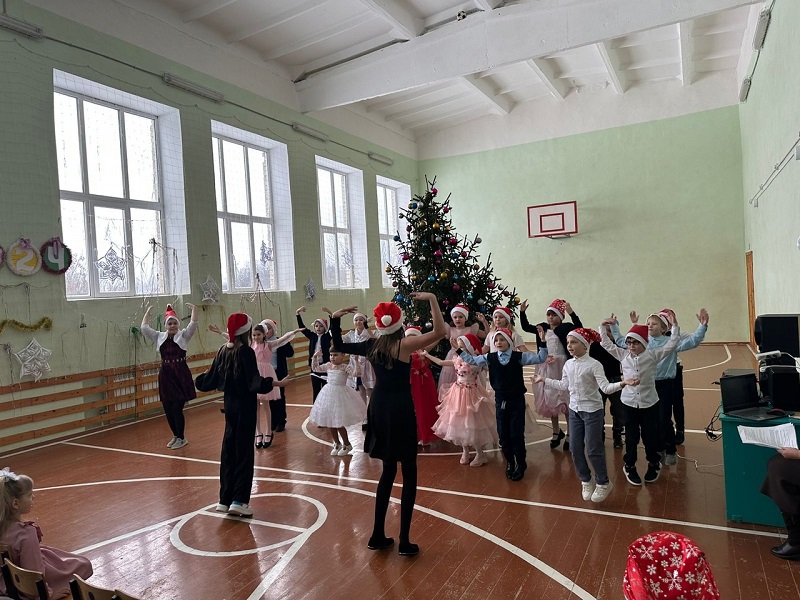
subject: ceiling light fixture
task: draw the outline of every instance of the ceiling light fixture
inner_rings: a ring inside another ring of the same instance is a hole
[[[367,156],[371,159],[389,166],[391,166],[394,164],[394,160],[390,158],[375,152],[369,151]]]
[[[5,14],[0,14],[0,26],[33,39],[40,40],[44,38],[44,30],[41,28],[33,24],[10,16]]]
[[[745,77],[742,82],[739,93],[739,102],[742,103],[746,102],[750,91],[752,81],[750,77]]]
[[[169,85],[192,93],[206,98],[220,104],[225,101],[225,96],[221,93],[170,73],[164,73],[162,78],[165,83]]]
[[[329,136],[326,134],[310,127],[301,124],[297,122],[291,122],[291,128],[295,131],[302,134],[319,140],[325,142],[329,141]]]
[[[766,8],[759,13],[754,35],[753,44],[753,48],[758,51],[763,48],[767,32],[771,19],[771,8]]]

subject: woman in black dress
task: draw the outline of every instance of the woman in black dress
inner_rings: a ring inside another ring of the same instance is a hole
[[[395,541],[385,536],[385,519],[397,470],[397,462],[401,463],[403,482],[401,498],[401,523],[399,539],[399,555],[411,556],[418,554],[420,548],[409,540],[417,483],[417,426],[410,385],[410,362],[412,353],[436,343],[446,335],[445,324],[435,295],[427,292],[416,292],[411,295],[414,300],[430,302],[433,330],[422,335],[405,337],[401,310],[396,304],[389,302],[380,303],[374,310],[377,338],[357,343],[342,343],[340,319],[342,315],[355,312],[357,307],[348,307],[331,314],[331,334],[334,348],[345,353],[366,356],[375,370],[376,380],[368,409],[368,421],[364,449],[370,456],[383,461],[383,468],[376,492],[374,527],[367,548],[377,550],[390,548]]]
[[[168,448],[175,450],[188,444],[185,434],[185,421],[183,410],[186,403],[197,397],[191,372],[186,361],[189,341],[196,331],[198,319],[196,305],[185,303],[186,307],[191,309],[190,324],[184,329],[180,329],[180,322],[172,306],[168,304],[165,312],[164,325],[167,331],[159,332],[151,328],[149,324],[152,307],[148,307],[142,321],[140,331],[147,338],[155,343],[162,360],[158,378],[160,399],[173,437],[167,444]]]

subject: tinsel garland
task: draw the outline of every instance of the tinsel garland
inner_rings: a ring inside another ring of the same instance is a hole
[[[50,330],[53,324],[51,318],[47,317],[42,317],[36,324],[28,325],[14,319],[7,319],[0,321],[0,334],[2,334],[8,324],[19,331],[28,332],[33,332],[42,329]]]

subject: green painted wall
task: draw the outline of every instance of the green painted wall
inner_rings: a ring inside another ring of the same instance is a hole
[[[484,253],[491,252],[496,273],[543,317],[546,306],[557,296],[569,300],[586,326],[597,327],[602,317],[614,312],[627,324],[630,309],[646,314],[666,306],[675,309],[683,326],[692,329],[698,324],[694,316],[700,307],[707,307],[712,317],[707,341],[747,340],[743,234],[741,158],[737,107],[729,107],[680,117],[467,155],[422,161],[419,174],[437,177],[439,193],[452,194],[453,221],[460,233],[482,235]],[[577,200],[579,234],[568,239],[528,238],[527,206]]]
[[[15,4],[15,15],[42,26],[51,40],[35,42],[0,28],[0,200],[3,214],[0,220],[0,244],[6,248],[23,235],[38,245],[61,232],[57,167],[53,123],[53,69],[58,69],[181,109],[191,293],[185,296],[152,299],[159,314],[170,300],[183,315],[182,301],[200,302],[199,284],[210,274],[220,282],[210,124],[212,118],[288,144],[295,239],[297,291],[269,294],[265,297],[228,296],[201,315],[202,332],[192,341],[191,353],[217,349],[221,339],[204,330],[207,323],[222,324],[228,313],[243,309],[258,318],[274,317],[284,329],[294,326],[294,307],[307,303],[310,319],[320,315],[322,305],[334,309],[351,303],[370,308],[390,295],[382,287],[379,241],[373,227],[368,237],[370,290],[327,293],[322,288],[317,212],[315,153],[352,166],[364,171],[367,222],[377,224],[376,174],[417,186],[416,161],[368,143],[356,136],[312,120],[264,98],[220,82],[161,57],[26,4]],[[63,280],[42,271],[29,278],[19,277],[3,267],[0,272],[0,316],[30,324],[45,315],[54,319],[54,329],[33,334],[40,343],[54,352],[50,360],[53,376],[155,360],[154,350],[130,333],[131,326],[140,324],[144,299],[66,301]],[[221,106],[163,84],[159,75],[167,70],[223,92],[229,101]],[[324,143],[298,135],[285,124],[297,120],[330,134],[331,142]],[[4,352],[0,360],[0,386],[18,380],[19,369],[16,361]],[[33,336],[7,326],[0,341],[19,352]],[[373,149],[396,160],[392,168],[370,162],[365,153]],[[310,277],[318,286],[317,302],[306,301],[302,288]],[[82,316],[87,326],[79,328]]]
[[[741,140],[743,158],[744,208],[746,231],[746,247],[753,252],[756,313],[800,313],[800,253],[796,244],[800,233],[800,203],[797,196],[800,185],[800,163],[791,156],[787,165],[759,199],[757,209],[748,202],[767,180],[774,168],[797,141],[800,129],[800,68],[796,59],[800,44],[796,32],[800,17],[800,3],[788,1],[776,2],[765,45],[758,60],[748,101],[740,106]]]

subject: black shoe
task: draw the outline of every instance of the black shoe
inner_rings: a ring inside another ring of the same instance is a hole
[[[400,542],[398,549],[398,554],[402,556],[415,556],[419,554],[419,545],[408,542]]]
[[[770,551],[776,557],[788,560],[800,560],[800,544],[791,544],[788,539],[784,543],[779,546],[771,548]]]
[[[623,468],[623,472],[628,482],[633,485],[638,486],[642,486],[642,480],[637,471],[636,466],[629,466],[625,465]]]
[[[565,437],[565,433],[561,430],[559,430],[558,434],[553,434],[553,438],[550,441],[550,448],[553,449],[558,448],[562,439]]]
[[[259,434],[255,436],[256,441],[255,446],[258,449],[260,449],[265,446],[263,444],[263,440],[264,436],[261,434]]]
[[[613,448],[618,449],[624,448],[623,447],[623,442],[621,436],[614,436],[613,444]]]
[[[285,423],[284,425],[280,425],[275,428],[274,431],[277,432],[284,432],[285,430]]]
[[[685,441],[685,432],[683,431],[676,431],[675,440],[675,444],[678,445],[683,445]]]
[[[261,447],[265,449],[270,447],[272,443],[273,439],[273,434],[269,434],[268,436],[264,436],[266,439],[267,437],[270,439],[264,441]]]
[[[506,472],[506,478],[511,479],[513,474],[516,470],[516,466],[514,462],[509,462],[507,463]]]
[[[643,480],[647,483],[652,483],[656,482],[659,477],[660,473],[660,463],[653,464],[649,464]]]
[[[368,543],[368,549],[373,550],[382,550],[390,548],[394,545],[394,539],[386,537],[379,538],[371,537]]]
[[[524,476],[525,471],[527,466],[525,462],[518,463],[517,468],[513,472],[510,478],[513,481],[517,481],[521,480]]]

